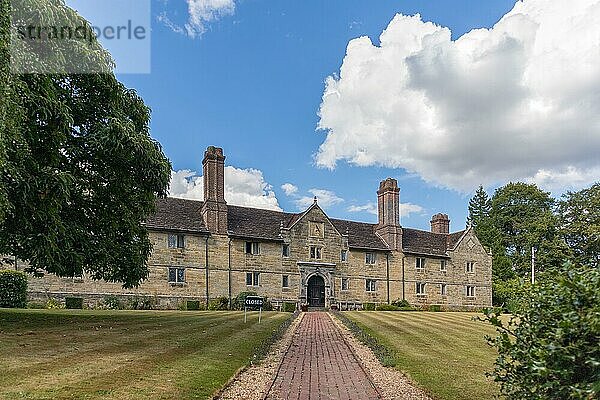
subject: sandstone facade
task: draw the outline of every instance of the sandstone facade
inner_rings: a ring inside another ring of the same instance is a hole
[[[135,290],[125,290],[118,284],[92,280],[88,277],[60,278],[50,275],[40,278],[30,277],[29,288],[31,299],[44,299],[50,297],[81,296],[92,302],[110,295],[125,297],[151,297],[163,307],[173,308],[186,299],[207,302],[213,298],[223,296],[231,298],[244,291],[254,291],[269,298],[276,305],[286,302],[328,307],[359,308],[365,303],[387,303],[401,298],[418,305],[440,305],[445,308],[478,308],[491,305],[491,256],[482,246],[470,228],[449,234],[449,220],[446,214],[437,214],[431,219],[432,232],[401,227],[399,223],[399,192],[396,180],[388,178],[382,182],[378,191],[379,222],[375,224],[330,219],[316,202],[303,213],[287,213],[226,205],[224,198],[224,159],[222,148],[208,147],[203,161],[205,202],[170,198],[158,200],[156,214],[146,222],[154,250],[148,262],[151,276]]]

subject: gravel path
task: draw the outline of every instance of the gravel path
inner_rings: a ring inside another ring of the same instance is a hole
[[[271,383],[278,367],[291,342],[297,327],[300,323],[304,316],[302,312],[292,323],[288,328],[283,337],[274,344],[264,360],[257,364],[252,365],[241,371],[215,398],[221,400],[259,400],[263,398],[268,387]]]
[[[356,355],[360,360],[375,384],[378,388],[384,400],[434,400],[423,391],[412,384],[408,378],[399,371],[393,368],[385,367],[381,364],[373,353],[370,348],[358,341],[345,325],[329,314],[333,321],[341,331],[346,341],[353,349]]]

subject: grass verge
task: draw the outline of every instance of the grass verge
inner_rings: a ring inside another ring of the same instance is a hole
[[[431,394],[434,398],[443,400],[492,399],[499,393],[497,385],[484,374],[493,369],[496,352],[487,345],[484,336],[496,334],[494,329],[491,325],[471,319],[478,314],[453,312],[414,312],[410,313],[392,312],[345,312],[337,314],[359,340],[371,348],[382,364],[395,367],[404,373],[419,386]]]
[[[0,310],[0,390],[0,398],[5,399],[163,399],[208,399],[227,382],[241,367],[263,357],[272,343],[281,335],[291,314],[287,313],[265,312],[260,325],[253,314],[245,325],[242,312],[118,311],[56,310]]]

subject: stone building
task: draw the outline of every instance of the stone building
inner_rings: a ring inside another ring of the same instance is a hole
[[[329,218],[316,201],[302,213],[290,213],[228,205],[224,197],[224,157],[222,149],[210,146],[205,152],[203,161],[204,201],[169,198],[158,200],[156,213],[146,223],[154,250],[148,261],[150,275],[137,289],[127,290],[117,284],[91,280],[86,276],[74,278],[60,278],[50,275],[40,278],[30,278],[30,297],[41,299],[50,297],[81,296],[92,302],[110,295],[126,297],[151,295],[164,307],[176,307],[181,300],[206,300],[222,296],[233,298],[242,291],[254,291],[269,298],[276,305],[287,302],[325,307],[336,305],[342,309],[360,307],[365,303],[387,303],[399,299],[407,299],[411,304],[424,305],[439,304],[446,308],[462,308],[491,306],[492,256],[482,247],[471,228],[450,234],[448,215],[436,213],[431,220],[431,232],[402,227],[399,222],[399,190],[396,179],[388,178],[381,182],[377,192],[378,206],[378,223],[374,224]]]

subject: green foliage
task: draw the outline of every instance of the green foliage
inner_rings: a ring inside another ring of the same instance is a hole
[[[405,299],[402,300],[398,299],[391,302],[392,305],[402,308],[411,307],[410,303]]]
[[[243,291],[245,292],[241,292],[233,299],[232,300],[232,309],[235,310],[243,310],[244,308],[245,301],[246,297],[251,296],[257,296],[257,292],[251,291]]]
[[[428,306],[428,311],[433,312],[438,312],[442,311],[442,309],[441,305],[438,304],[438,305],[433,304]]]
[[[135,296],[126,304],[122,302],[117,298],[116,299],[111,299],[111,301],[116,308],[114,309],[126,309],[124,308],[135,310],[149,310],[156,309],[157,303],[158,303],[156,298],[152,296]]]
[[[284,302],[282,305],[281,311],[286,312],[295,312],[296,310],[296,303],[288,302]]]
[[[171,168],[158,143],[149,136],[150,111],[135,91],[125,88],[112,73],[94,74],[6,74],[6,36],[0,35],[2,58],[0,95],[0,212],[0,254],[10,254],[29,261],[32,270],[40,269],[64,277],[79,276],[84,268],[95,279],[103,279],[109,282],[122,282],[125,288],[135,287],[149,274],[146,262],[151,250],[147,231],[142,224],[154,210],[157,197],[166,195]],[[33,0],[40,5],[31,12],[80,18],[60,0]],[[2,5],[1,28],[4,33],[9,14],[7,0],[0,0]],[[94,60],[95,54],[76,54],[77,59],[89,56]]]
[[[45,308],[48,309],[63,309],[64,307],[64,305],[58,300],[54,298],[50,298],[46,301],[45,306]]]
[[[376,309],[376,305],[375,303],[367,302],[368,303],[363,303],[362,308],[365,311],[373,311]]]
[[[493,304],[499,306],[506,312],[515,313],[519,311],[529,295],[531,288],[530,282],[518,277],[507,280],[498,280],[493,283]]]
[[[400,307],[390,304],[378,304],[375,309],[377,311],[400,311],[401,309]]]
[[[476,228],[481,222],[487,220],[489,216],[491,209],[491,201],[485,190],[481,184],[469,202],[468,209],[469,213],[467,219],[467,224],[469,224]]]
[[[23,272],[11,270],[0,270],[0,308],[25,308],[27,304],[27,276]]]
[[[228,310],[229,308],[229,301],[228,297],[222,296],[223,297],[218,297],[213,299],[209,302],[208,309],[209,310]]]
[[[65,297],[65,308],[68,309],[83,309],[83,298],[79,297]]]
[[[201,309],[200,306],[200,301],[196,300],[188,300],[186,303],[186,309],[192,311],[196,311]]]
[[[106,297],[105,295],[103,302],[104,308],[109,309],[116,310],[120,310],[125,308],[125,305],[118,296],[112,295],[107,295]]]
[[[501,384],[501,390],[507,399],[523,400],[534,399],[597,399],[600,395],[600,347],[598,343],[600,332],[600,273],[598,268],[577,269],[568,264],[556,278],[533,286],[529,300],[507,324],[503,322],[498,309],[486,311],[486,317],[497,329],[499,336],[487,340],[498,349],[499,356],[496,361],[493,376],[495,380]]]
[[[597,266],[600,262],[600,183],[596,183],[589,188],[576,192],[567,192],[558,203],[557,211],[560,223],[560,231],[561,235],[573,253],[573,259],[576,264]]]
[[[553,212],[554,201],[548,192],[543,192],[533,184],[517,183],[510,183],[497,189],[492,199],[491,220],[498,234],[497,243],[504,251],[494,255],[494,261],[504,266],[507,260],[518,277],[525,277],[530,273],[531,259],[531,247],[537,247],[537,269],[541,270],[559,267],[566,253],[566,249],[558,234],[558,221]],[[503,275],[502,279],[508,278]]]

